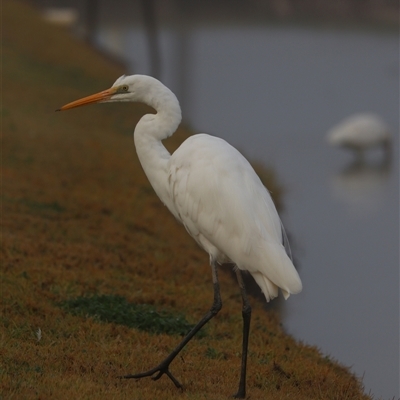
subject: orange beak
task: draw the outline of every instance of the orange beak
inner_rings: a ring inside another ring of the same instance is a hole
[[[109,100],[111,96],[115,94],[117,90],[116,88],[111,88],[101,92],[82,98],[67,104],[56,110],[57,111],[62,111],[77,107],[78,107],[93,103],[97,103],[103,101]]]

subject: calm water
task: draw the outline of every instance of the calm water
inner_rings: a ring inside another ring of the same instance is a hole
[[[186,121],[195,129],[223,137],[249,157],[274,168],[286,189],[284,222],[294,239],[292,244],[304,286],[304,292],[287,300],[282,309],[286,329],[298,339],[317,346],[326,354],[348,366],[359,376],[363,376],[366,392],[385,399],[399,396],[399,198],[398,151],[399,113],[398,38],[396,34],[283,26],[261,26],[253,28],[245,25],[207,26],[200,23],[193,28],[161,29],[162,79],[180,98]],[[375,111],[390,125],[395,136],[394,158],[391,164],[383,162],[379,150],[370,154],[366,164],[358,167],[352,166],[351,154],[327,146],[324,135],[330,127],[351,114],[364,111]],[[142,30],[125,24],[107,25],[103,23],[98,42],[127,57],[132,73],[150,73],[146,38]]]

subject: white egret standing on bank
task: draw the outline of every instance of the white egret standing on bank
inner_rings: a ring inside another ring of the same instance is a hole
[[[145,173],[159,198],[185,227],[188,232],[209,255],[214,289],[214,300],[211,308],[167,358],[154,368],[142,373],[123,376],[127,378],[140,378],[152,375],[155,381],[165,373],[179,389],[183,387],[169,370],[170,364],[188,342],[222,307],[217,271],[217,264],[228,262],[235,264],[235,269],[242,296],[243,335],[241,371],[238,391],[234,397],[244,398],[246,390],[246,367],[251,311],[241,274],[242,270],[250,271],[268,301],[277,296],[279,287],[285,298],[302,290],[301,280],[285,248],[287,240],[277,212],[270,195],[249,163],[237,150],[222,139],[205,134],[198,134],[190,137],[171,155],[160,142],[174,133],[181,121],[181,111],[178,100],[172,92],[159,81],[147,75],[121,76],[109,89],[65,105],[59,110],[64,110],[92,103],[134,101],[144,103],[156,109],[156,114],[146,114],[138,122],[134,131],[134,140],[138,156]]]

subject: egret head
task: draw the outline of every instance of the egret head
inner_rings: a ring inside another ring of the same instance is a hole
[[[126,76],[124,75],[119,78],[116,81],[110,88],[100,92],[80,99],[67,104],[56,111],[61,111],[93,103],[138,101],[142,101],[146,102],[146,98],[148,98],[152,88],[157,87],[162,84],[153,77],[141,75],[134,75]]]

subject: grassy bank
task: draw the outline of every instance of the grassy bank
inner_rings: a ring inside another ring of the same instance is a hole
[[[117,307],[124,307],[125,302],[151,305],[163,313],[182,314],[190,324],[199,320],[212,303],[212,286],[207,254],[203,253],[157,198],[144,175],[135,154],[132,135],[134,125],[147,109],[137,104],[114,104],[93,106],[55,114],[54,109],[69,101],[106,88],[123,72],[62,30],[44,23],[33,9],[17,1],[3,1],[2,136],[2,176],[1,359],[1,398],[28,399],[216,399],[227,398],[236,391],[240,364],[241,332],[241,302],[239,290],[228,273],[221,273],[223,308],[201,337],[193,341],[170,368],[186,388],[179,392],[165,376],[159,380],[121,381],[116,376],[142,371],[157,364],[180,340],[179,334],[158,334],[120,324],[118,319],[105,323],[97,313],[73,313],[66,305],[91,295],[102,301],[106,298],[120,301]],[[261,303],[252,298],[253,310],[248,371],[248,399],[369,399],[362,392],[361,384],[346,368],[321,355],[316,348],[299,343],[283,332],[276,311],[265,313]],[[167,145],[174,150],[189,133],[181,127]]]

